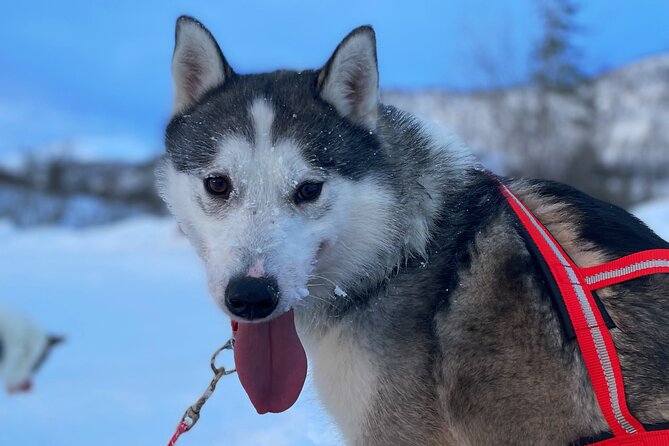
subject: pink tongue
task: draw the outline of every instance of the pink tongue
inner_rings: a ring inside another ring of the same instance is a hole
[[[296,332],[292,310],[268,322],[262,323],[232,323],[235,334],[234,354],[236,369],[241,383],[259,414],[283,412],[293,405],[301,392],[306,378],[307,366],[306,354]]]

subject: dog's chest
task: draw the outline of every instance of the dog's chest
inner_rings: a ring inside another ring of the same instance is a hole
[[[337,326],[317,341],[306,343],[312,367],[313,380],[324,406],[334,418],[343,434],[348,444],[358,444],[361,438],[367,418],[367,414],[374,397],[378,374],[371,362],[368,355],[341,326]]]

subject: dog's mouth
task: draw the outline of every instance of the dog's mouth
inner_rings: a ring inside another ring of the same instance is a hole
[[[291,310],[265,322],[232,322],[235,337],[234,354],[236,368],[241,383],[259,414],[284,412],[295,403],[301,392],[306,378],[307,366],[306,354],[296,331],[293,311]]]

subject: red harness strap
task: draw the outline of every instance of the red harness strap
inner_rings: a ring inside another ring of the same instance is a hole
[[[512,192],[506,185],[500,183],[500,189],[545,260],[556,282],[570,319],[599,405],[614,438],[596,443],[605,446],[669,446],[669,430],[649,431],[631,414],[627,406],[620,364],[611,335],[595,302],[591,290],[645,275],[662,272],[669,273],[669,250],[652,250],[634,254],[600,266],[580,269],[569,257],[551,234]]]
[[[635,253],[601,265],[587,268],[582,268],[581,271],[589,288],[594,290],[647,275],[661,273],[669,273],[669,249],[654,249]]]

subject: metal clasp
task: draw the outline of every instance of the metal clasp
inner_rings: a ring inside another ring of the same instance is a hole
[[[222,364],[219,368],[216,364],[217,358],[222,351],[227,350],[233,350],[234,346],[234,337],[232,337],[221,347],[214,352],[210,361],[210,365],[214,375],[210,383],[198,400],[186,410],[181,419],[175,435],[169,445],[173,445],[181,434],[190,430],[198,421],[200,417],[200,413],[203,406],[213,393],[219,380],[224,376],[236,373],[235,369],[228,370]]]

